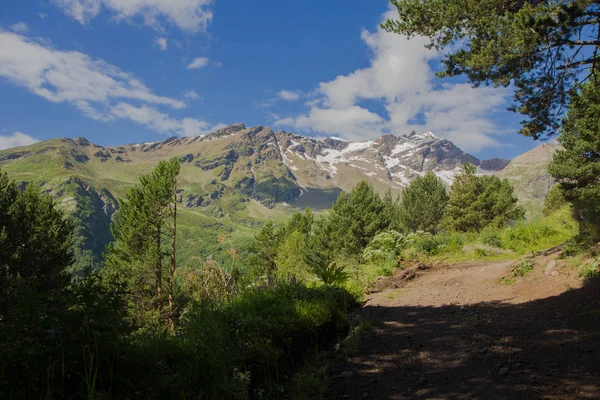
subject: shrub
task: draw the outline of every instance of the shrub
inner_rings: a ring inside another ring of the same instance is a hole
[[[586,264],[580,268],[579,273],[580,277],[582,278],[585,283],[589,282],[594,279],[600,278],[600,269],[599,267],[600,261],[598,260],[593,261],[593,262]]]
[[[406,238],[395,230],[389,230],[376,235],[365,249],[363,253],[363,259],[369,262],[379,263],[386,262],[398,263],[401,254],[406,245]]]
[[[409,246],[417,251],[423,253],[427,255],[432,255],[437,253],[442,246],[442,244],[438,237],[426,232],[419,231],[414,233],[407,235],[406,240]]]
[[[476,247],[474,250],[475,253],[477,257],[484,258],[490,255],[490,251],[486,249]]]
[[[533,260],[527,259],[522,259],[522,261],[511,268],[511,272],[510,276],[514,278],[519,277],[524,277],[530,272],[534,270],[535,266],[532,261]]]
[[[326,285],[341,285],[347,281],[349,277],[349,273],[345,271],[346,267],[335,262],[332,262],[328,264],[317,265],[312,269],[316,276],[323,281]]]
[[[488,226],[482,230],[480,235],[482,243],[487,245],[499,248],[503,248],[503,246],[500,234],[500,230],[497,228],[492,226]]]

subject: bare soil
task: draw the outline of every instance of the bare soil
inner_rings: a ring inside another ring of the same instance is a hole
[[[536,269],[513,285],[499,285],[499,279],[510,274],[510,268],[519,260],[494,263],[473,262],[450,265],[415,266],[377,284],[381,291],[372,294],[360,312],[361,319],[371,321],[371,327],[356,354],[349,359],[337,361],[331,369],[330,397],[334,399],[600,399],[600,285],[597,281],[583,286],[575,270],[559,259],[553,271],[545,271],[548,262],[558,257],[558,251],[536,257]]]

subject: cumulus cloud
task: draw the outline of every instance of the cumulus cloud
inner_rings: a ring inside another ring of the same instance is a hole
[[[25,146],[33,144],[39,141],[38,140],[24,133],[17,131],[11,135],[5,136],[0,136],[0,150],[14,147]]]
[[[290,101],[295,101],[299,100],[300,96],[301,95],[297,92],[288,90],[282,90],[278,92],[278,94],[279,98],[283,100]]]
[[[209,62],[209,59],[205,57],[198,57],[193,60],[193,61],[189,63],[186,67],[189,70],[195,69],[199,69],[203,68],[207,66]]]
[[[192,33],[205,31],[213,16],[212,6],[214,0],[52,0],[62,11],[84,25],[98,15],[103,8],[118,20],[130,20],[138,18],[146,25],[157,27],[161,26],[162,21],[167,21],[184,31]]]
[[[164,37],[156,37],[154,41],[155,46],[161,51],[166,51],[168,48],[168,43],[166,38]]]
[[[183,109],[187,104],[182,100],[155,94],[132,74],[122,71],[118,67],[76,51],[63,51],[14,33],[0,31],[0,77],[54,103],[67,103],[73,105],[88,117],[96,120],[109,121],[117,119],[127,119],[145,125],[160,133],[185,135],[200,131],[209,125],[206,122],[188,118],[181,120],[175,119],[160,111],[155,107],[167,107],[173,109]]]
[[[318,85],[315,98],[306,104],[309,109],[303,114],[283,117],[276,120],[276,125],[287,126],[320,134],[336,135],[353,140],[365,140],[387,133],[399,134],[428,129],[439,135],[450,139],[468,151],[478,151],[482,148],[500,144],[494,136],[504,132],[492,122],[492,113],[503,110],[508,92],[504,89],[482,88],[475,89],[466,84],[438,81],[430,64],[439,59],[442,54],[424,47],[428,40],[421,37],[409,38],[379,30],[373,31],[363,30],[361,37],[371,52],[369,67],[354,71]],[[382,104],[386,111],[380,115],[365,107],[365,101],[374,101]],[[397,18],[397,10],[387,10],[382,19]]]
[[[144,106],[136,106],[126,103],[119,103],[112,107],[110,111],[111,116],[130,120],[149,127],[159,133],[167,134],[171,133],[184,136],[195,136],[205,134],[212,130],[210,124],[205,121],[189,118],[185,118],[181,120],[171,118],[166,114],[159,111],[152,107]]]
[[[183,95],[184,97],[189,100],[194,100],[199,98],[200,97],[196,91],[194,90],[188,90],[183,93]]]
[[[12,31],[23,34],[27,33],[29,31],[29,27],[26,23],[22,22],[18,22],[18,23],[13,24],[8,28]]]

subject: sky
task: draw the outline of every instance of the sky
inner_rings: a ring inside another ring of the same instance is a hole
[[[232,123],[243,122],[248,126],[263,125],[318,137],[334,136],[353,141],[369,140],[388,133],[399,135],[430,130],[479,158],[511,158],[540,144],[517,134],[520,116],[506,110],[511,100],[511,89],[473,88],[463,78],[441,79],[434,76],[443,55],[425,48],[426,38],[407,38],[380,30],[379,22],[398,16],[387,0],[311,0],[300,2],[265,0],[250,2],[227,0],[4,0],[0,1],[0,148],[19,146],[57,137],[83,137],[102,146],[157,141],[173,136],[195,136]]]

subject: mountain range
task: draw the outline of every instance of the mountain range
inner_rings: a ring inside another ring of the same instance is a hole
[[[91,257],[99,261],[103,247],[110,239],[109,229],[111,217],[118,207],[117,199],[124,196],[128,188],[139,182],[139,176],[150,171],[159,160],[178,157],[182,164],[178,197],[183,207],[182,234],[189,243],[190,252],[200,249],[203,254],[222,253],[247,238],[266,219],[281,220],[293,211],[306,207],[319,211],[327,209],[342,191],[350,190],[359,180],[369,180],[381,194],[389,189],[397,194],[416,177],[431,170],[449,186],[463,164],[470,162],[483,174],[495,173],[512,180],[519,189],[518,194],[531,210],[538,209],[533,204],[542,199],[552,183],[545,170],[549,157],[534,157],[538,161],[533,168],[527,167],[528,156],[517,157],[513,162],[501,159],[481,160],[464,152],[452,143],[429,132],[399,136],[387,135],[366,142],[350,142],[336,138],[319,139],[282,131],[275,131],[265,126],[247,127],[239,123],[215,131],[207,135],[192,137],[174,137],[158,142],[102,147],[83,138],[50,140],[29,146],[0,151],[0,167],[19,182],[29,182],[42,186],[59,201],[62,207],[76,216],[85,229],[81,235]],[[541,153],[551,154],[550,147]]]

